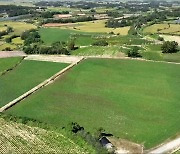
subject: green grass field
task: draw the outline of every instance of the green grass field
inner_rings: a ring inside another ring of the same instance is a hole
[[[176,53],[170,54],[163,54],[163,59],[166,61],[171,62],[175,62],[180,63],[180,52]]]
[[[117,56],[124,56],[124,54],[122,52],[121,47],[115,46],[102,47],[100,46],[90,46],[92,47],[87,47],[78,49],[72,52],[72,55],[87,56],[95,56],[102,55]]]
[[[1,73],[9,69],[10,69],[16,65],[16,64],[20,62],[22,58],[20,57],[16,57],[12,58],[0,58],[0,76],[1,74]]]
[[[40,34],[42,39],[45,42],[43,43],[50,44],[51,44],[58,41],[66,41],[70,39],[70,36],[77,34],[86,34],[82,32],[78,32],[73,30],[64,29],[56,28],[41,28],[39,31]]]
[[[71,122],[77,122],[87,130],[94,133],[98,128],[103,127],[107,133],[111,133],[116,136],[130,140],[139,143],[144,144],[146,149],[155,146],[170,137],[174,137],[178,133],[180,133],[180,124],[179,113],[180,104],[179,103],[180,97],[179,93],[180,89],[180,65],[162,63],[148,62],[132,60],[92,59],[88,59],[81,63],[75,67],[54,83],[42,89],[25,100],[5,112],[7,113],[18,116],[31,118],[61,127],[67,125]]]
[[[0,77],[0,94],[1,92],[0,99],[0,107],[1,107],[26,92],[54,74],[64,68],[67,64],[56,63],[35,61],[29,61],[25,60],[13,70],[7,73],[7,74]]]

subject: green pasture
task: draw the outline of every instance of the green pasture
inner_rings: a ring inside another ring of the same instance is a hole
[[[65,42],[73,38],[75,38],[75,41],[76,45],[81,46],[85,46],[90,45],[94,42],[95,38],[94,40],[93,36],[97,36],[99,34],[91,33],[86,33],[73,30],[66,29],[54,28],[41,28],[39,31],[40,34],[42,39],[44,42],[44,43],[49,45],[55,42],[61,41],[65,41]]]
[[[180,121],[179,117],[180,107],[179,101],[180,97],[179,93],[180,89],[180,65],[132,60],[92,59],[87,59],[72,69],[54,83],[40,90],[25,100],[11,108],[6,113],[18,116],[31,118],[61,127],[66,126],[72,122],[77,122],[87,130],[93,133],[97,131],[100,127],[104,128],[107,133],[111,133],[117,137],[127,139],[144,145],[146,149],[153,147],[167,139],[175,136],[180,133]]]
[[[124,56],[124,54],[122,52],[122,48],[117,46],[110,46],[106,47],[98,46],[93,46],[89,47],[85,47],[78,49],[74,51],[72,51],[72,55],[87,56],[96,56],[101,55],[101,56],[105,55],[104,56],[108,55],[111,56]]]
[[[68,65],[66,64],[56,63],[50,62],[30,61],[24,60],[21,64],[17,66],[17,67],[6,74],[0,77],[0,106],[2,106],[8,103],[19,96],[26,92],[37,85],[42,82],[46,79],[53,75]],[[9,61],[11,60],[7,60],[7,62]]]
[[[20,62],[22,58],[20,57],[15,57],[11,58],[0,58],[0,76],[1,74],[1,73],[7,70],[12,68],[13,67],[18,63]]]
[[[175,62],[180,63],[180,52],[176,53],[168,54],[163,54],[163,59],[166,61],[171,62]]]

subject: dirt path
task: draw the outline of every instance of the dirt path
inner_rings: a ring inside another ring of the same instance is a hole
[[[22,57],[26,56],[26,54],[24,52],[20,51],[0,51],[0,58],[4,58],[13,57],[17,57],[21,56]]]
[[[149,154],[157,154],[168,153],[172,153],[177,151],[180,150],[180,137],[178,137],[178,138],[171,141],[160,146],[149,152]]]
[[[164,38],[165,41],[176,41],[179,45],[180,47],[180,36],[176,36],[166,35],[159,35]]]
[[[53,62],[68,63],[75,63],[81,59],[83,58],[80,56],[75,56],[59,55],[29,55],[24,59],[26,60],[30,60],[45,61]]]

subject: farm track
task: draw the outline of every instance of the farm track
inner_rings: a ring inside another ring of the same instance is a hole
[[[48,79],[44,81],[38,85],[27,92],[20,96],[14,100],[10,102],[4,106],[0,108],[0,112],[2,112],[13,106],[26,98],[37,91],[45,86],[46,86],[52,83],[58,78],[62,75],[67,71],[76,65],[84,59],[83,57],[81,58],[79,58],[70,65],[57,73]]]
[[[173,153],[179,150],[180,150],[180,137],[177,138],[161,145],[155,148],[148,153],[150,154],[154,154],[169,153]]]
[[[59,55],[29,55],[24,59],[27,60],[32,60],[43,61],[56,62],[63,63],[67,63],[69,64],[78,62],[79,60],[83,58],[84,57],[78,56],[80,57],[75,56]]]
[[[13,57],[23,57],[27,56],[24,52],[20,51],[0,51],[0,58],[4,58]]]

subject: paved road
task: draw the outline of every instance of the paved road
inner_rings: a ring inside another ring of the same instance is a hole
[[[178,138],[162,145],[163,146],[160,146],[153,150],[148,153],[150,154],[159,154],[166,153],[170,153],[174,151],[176,151],[180,149],[180,137],[178,137]]]

